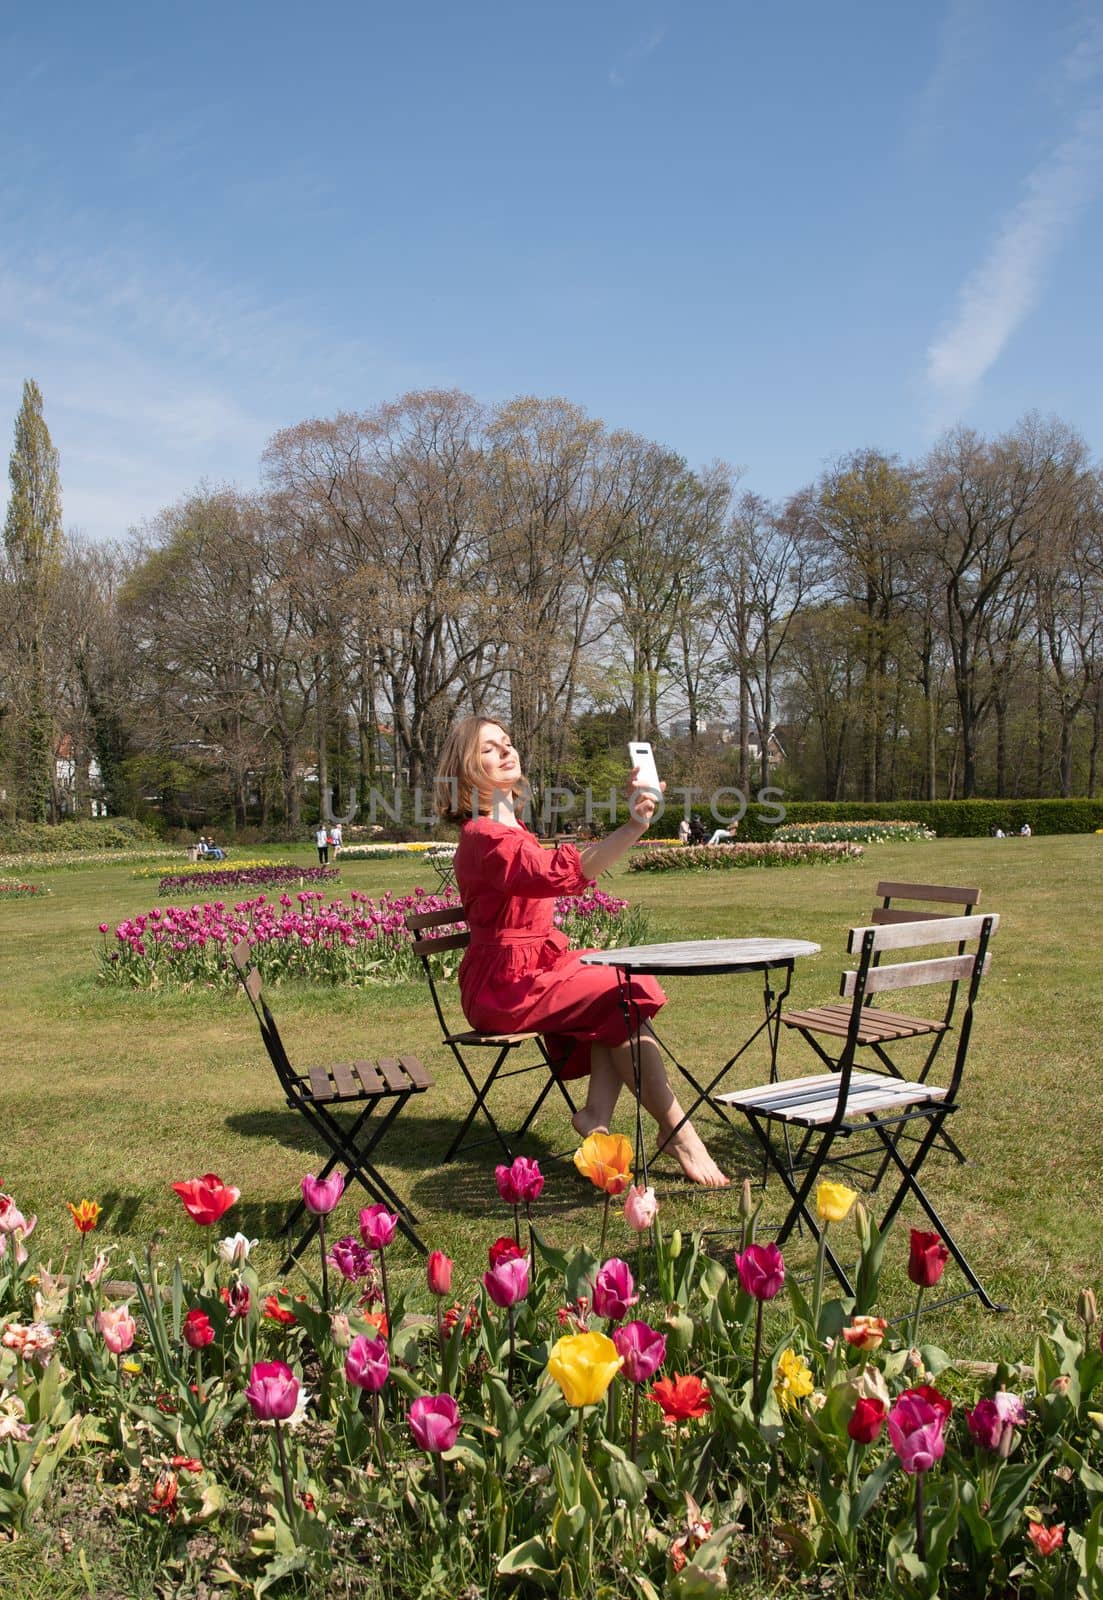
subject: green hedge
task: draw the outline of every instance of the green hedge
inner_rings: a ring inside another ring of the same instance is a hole
[[[21,822],[0,825],[0,853],[94,851],[117,849],[132,849],[137,846],[159,842],[157,834],[142,823],[133,819],[120,817],[100,820],[68,820],[53,824]]]
[[[786,806],[786,823],[884,820],[920,822],[932,828],[940,838],[987,836],[996,825],[1007,833],[1017,833],[1025,821],[1035,834],[1062,834],[1091,833],[1103,826],[1103,800],[1072,799],[1018,800],[977,799],[965,801],[821,802],[792,802]],[[739,837],[744,838],[746,823],[740,827]]]

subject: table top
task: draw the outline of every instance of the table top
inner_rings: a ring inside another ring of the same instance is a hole
[[[820,953],[821,945],[805,940],[751,937],[722,939],[677,941],[591,952],[581,956],[582,964],[611,966],[648,974],[675,973],[706,975],[744,970],[762,970],[774,966],[791,965],[796,958]]]

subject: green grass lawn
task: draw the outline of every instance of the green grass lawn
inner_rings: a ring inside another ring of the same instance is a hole
[[[811,1004],[835,998],[846,928],[867,915],[878,878],[980,884],[984,907],[1003,914],[990,977],[981,997],[956,1137],[972,1158],[968,1167],[933,1158],[925,1173],[945,1215],[993,1294],[1011,1306],[1008,1317],[987,1316],[974,1300],[938,1315],[930,1333],[951,1350],[974,1357],[1025,1355],[1044,1304],[1071,1304],[1081,1283],[1100,1283],[1103,1147],[1099,1106],[1099,910],[1103,885],[1103,840],[1088,836],[873,846],[861,862],[822,868],[652,875],[618,871],[607,886],[649,909],[652,938],[775,935],[815,939],[824,953],[798,964],[792,1003]],[[242,993],[121,993],[96,981],[97,926],[157,904],[156,880],[137,880],[132,865],[37,870],[50,897],[0,906],[5,1008],[2,1039],[0,1179],[25,1211],[39,1213],[38,1253],[58,1263],[72,1236],[64,1201],[97,1197],[106,1209],[100,1236],[118,1247],[116,1275],[157,1230],[169,1252],[197,1244],[169,1183],[211,1170],[242,1188],[242,1201],[226,1222],[270,1241],[305,1171],[317,1170],[322,1158],[300,1118],[285,1108]],[[381,1166],[421,1218],[423,1236],[472,1275],[483,1267],[485,1245],[508,1224],[493,1183],[491,1148],[445,1167],[440,1160],[468,1100],[467,1088],[440,1044],[426,990],[411,985],[362,992],[276,989],[271,998],[292,1058],[299,1064],[399,1052],[418,1053],[437,1080],[434,1091],[410,1103],[388,1138]],[[671,979],[660,1029],[678,1055],[704,1072],[752,1028],[762,1003],[757,978]],[[553,1164],[538,1224],[557,1245],[597,1234],[594,1194],[568,1164]],[[733,1225],[738,1194],[693,1191],[663,1163],[653,1172],[667,1226],[718,1228]],[[432,875],[412,861],[344,864],[342,889],[405,892]],[[703,1120],[702,1129],[735,1180],[759,1172],[746,1139]],[[548,1100],[529,1150],[544,1159],[572,1143],[561,1102]],[[907,1237],[900,1224],[881,1309],[899,1315],[911,1301],[899,1268]],[[799,1038],[782,1038],[783,1069],[816,1070]],[[746,1057],[726,1086],[751,1083],[764,1076],[764,1057]],[[503,1116],[531,1096],[531,1078],[499,1095]],[[764,1203],[767,1220],[781,1215],[781,1190],[772,1187]],[[352,1232],[358,1200],[349,1198],[336,1219]],[[276,1271],[278,1246],[269,1241],[260,1264]]]

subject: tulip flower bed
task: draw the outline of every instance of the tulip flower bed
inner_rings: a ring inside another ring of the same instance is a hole
[[[937,837],[935,831],[919,822],[909,821],[883,821],[876,820],[797,823],[781,825],[773,831],[772,842],[818,843],[849,842],[865,844],[876,843],[903,843],[931,841]]]
[[[266,865],[238,865],[232,868],[207,868],[199,867],[162,876],[158,886],[160,894],[169,893],[201,886],[203,890],[218,889],[274,888],[297,884],[301,887],[308,883],[336,883],[340,881],[340,872],[337,868],[322,866],[297,866],[291,862]]]
[[[246,857],[238,856],[235,851],[234,862],[234,871],[262,867],[274,867],[287,868],[294,865],[271,857],[252,856]],[[205,862],[200,860],[181,868],[176,875],[182,880],[191,881],[216,871],[221,870],[216,863]],[[163,865],[148,865],[135,869],[131,876],[136,879],[148,879],[162,876],[165,870]]]
[[[302,1178],[302,1202],[318,1224],[318,1246],[292,1285],[261,1283],[250,1238],[222,1232],[240,1193],[213,1174],[171,1185],[207,1241],[195,1260],[160,1261],[152,1245],[108,1295],[109,1251],[94,1251],[98,1203],[69,1203],[76,1241],[58,1274],[30,1262],[36,1220],[0,1195],[0,1527],[14,1536],[51,1524],[79,1493],[94,1499],[96,1538],[146,1540],[148,1592],[193,1592],[214,1582],[252,1592],[378,1596],[555,1594],[636,1597],[795,1593],[1098,1597],[1103,1590],[1103,1359],[1094,1294],[1084,1291],[1076,1317],[1051,1315],[1026,1367],[993,1369],[982,1381],[923,1336],[923,1298],[940,1279],[947,1254],[938,1236],[912,1232],[907,1269],[917,1295],[908,1324],[893,1330],[874,1312],[881,1261],[904,1246],[902,1232],[882,1237],[849,1188],[824,1182],[813,1198],[835,1249],[857,1250],[856,1297],[827,1295],[822,1247],[809,1286],[795,1284],[779,1248],[756,1239],[758,1212],[744,1186],[739,1249],[711,1258],[695,1238],[662,1234],[653,1191],[632,1185],[630,1145],[619,1135],[591,1134],[574,1163],[602,1196],[599,1246],[549,1243],[539,1205],[545,1179],[524,1157],[496,1170],[502,1229],[477,1280],[464,1282],[440,1248],[412,1267],[395,1256],[396,1218],[380,1204],[359,1210],[357,1231],[341,1235],[342,1178]]]
[[[656,848],[632,854],[628,870],[655,872],[691,870],[724,870],[759,867],[787,867],[835,864],[862,858],[862,845],[853,843],[766,843],[728,844]]]
[[[265,895],[228,905],[223,900],[184,907],[159,907],[119,923],[113,930],[104,922],[98,926],[103,939],[99,970],[103,981],[129,988],[149,989],[165,986],[233,986],[237,980],[229,952],[242,937],[249,937],[255,962],[267,983],[290,978],[321,984],[361,985],[419,981],[424,973],[404,923],[409,911],[426,912],[460,905],[454,890],[433,896],[417,888],[411,895],[372,898],[355,890],[345,899],[327,900],[321,890],[305,890],[271,900]],[[642,913],[630,909],[627,902],[593,888],[584,896],[559,898],[553,918],[575,948],[605,948],[638,941],[647,930]],[[436,958],[442,977],[455,973],[460,955],[454,951]]]
[[[24,881],[4,879],[0,878],[0,901],[29,898],[45,895],[49,892],[44,885]]]

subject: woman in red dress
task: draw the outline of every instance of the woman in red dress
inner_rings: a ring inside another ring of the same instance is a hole
[[[469,716],[451,729],[436,776],[439,814],[463,825],[454,869],[472,939],[458,971],[461,1000],[468,1021],[482,1032],[542,1032],[554,1059],[564,1058],[563,1077],[589,1076],[587,1101],[571,1120],[580,1136],[608,1128],[621,1087],[634,1082],[631,1040],[623,1013],[618,978],[613,969],[585,966],[553,923],[554,900],[562,894],[581,894],[645,832],[656,804],[649,792],[630,787],[631,820],[604,839],[581,850],[571,842],[545,852],[519,818],[526,787],[518,757],[505,730],[496,722]],[[729,1183],[683,1113],[670,1085],[658,1043],[645,1020],[637,1042],[642,1104],[658,1124],[658,1147],[675,1157],[690,1180],[711,1187]],[[666,1001],[655,980],[639,976],[631,981],[638,1016],[650,1019]]]

